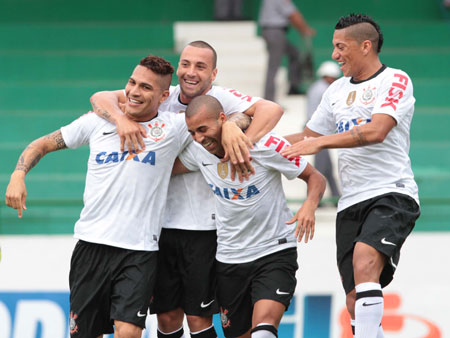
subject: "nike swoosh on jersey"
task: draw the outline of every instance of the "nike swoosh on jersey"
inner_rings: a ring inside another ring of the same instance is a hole
[[[394,243],[390,242],[385,239],[387,238],[382,238],[381,241],[382,244],[396,246],[398,246]]]
[[[146,316],[146,313],[142,314],[139,310],[137,313],[138,318],[139,317],[143,317]]]
[[[204,166],[208,166],[213,164],[211,163],[204,163],[202,160],[202,165]]]
[[[211,305],[214,301],[214,298],[213,300],[205,304],[203,302],[200,304],[201,308],[205,308]]]
[[[103,135],[109,135],[114,133],[114,131],[110,131],[112,132],[103,132]]]
[[[276,294],[281,295],[288,295],[291,293],[287,292],[280,291],[279,287],[276,291]]]

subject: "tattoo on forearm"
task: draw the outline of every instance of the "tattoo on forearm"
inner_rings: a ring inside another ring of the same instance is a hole
[[[351,134],[353,138],[357,141],[358,145],[363,146],[368,145],[369,143],[363,134],[359,129],[359,127],[355,127],[351,129]]]
[[[106,110],[102,109],[97,105],[95,100],[93,100],[92,105],[95,111],[99,114],[105,119],[110,122],[113,122],[111,114]]]
[[[19,170],[28,173],[40,160],[46,153],[66,148],[67,147],[65,143],[60,130],[58,130],[35,141],[28,145],[19,158],[15,170]]]
[[[248,128],[251,122],[251,117],[243,113],[235,113],[228,117],[228,120],[235,123],[240,129],[245,130]]]
[[[31,143],[23,152],[20,157],[16,166],[15,170],[19,170],[28,173],[39,161],[42,158],[43,154],[38,151]],[[27,160],[24,159],[27,158]]]

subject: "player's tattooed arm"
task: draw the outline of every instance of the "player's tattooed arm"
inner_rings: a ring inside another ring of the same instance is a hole
[[[369,145],[370,143],[363,134],[358,126],[355,126],[357,127],[351,129],[350,132],[357,145],[362,146]]]
[[[103,109],[99,107],[96,99],[95,98],[91,100],[91,103],[93,108],[96,113],[106,120],[112,123],[116,122],[115,121],[110,113],[105,109]]]
[[[16,166],[15,170],[22,171],[26,174],[39,162],[41,158],[47,154],[47,153],[62,149],[67,148],[63,138],[60,130],[57,131],[42,137],[34,141],[27,146],[20,156]]]
[[[27,191],[25,183],[25,176],[40,160],[44,156],[49,152],[67,148],[60,130],[59,130],[42,137],[34,141],[29,145],[25,149],[20,156],[15,169],[12,174],[5,195],[5,203],[10,207],[18,210],[18,217],[22,218],[23,210],[27,210],[26,205]]]
[[[242,131],[245,131],[249,126],[251,122],[251,117],[243,113],[234,113],[228,117],[228,121],[235,123]]]
[[[90,101],[95,113],[100,117],[116,125],[116,131],[120,138],[120,150],[124,151],[125,145],[130,153],[134,150],[145,149],[145,144],[144,139],[147,135],[146,129],[140,124],[128,118],[124,113],[127,100],[122,89],[115,91],[103,91],[95,93],[90,99]]]

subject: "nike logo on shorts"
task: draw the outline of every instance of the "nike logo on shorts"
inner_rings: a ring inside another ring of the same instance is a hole
[[[206,167],[207,166],[212,165],[212,163],[204,163],[202,160],[202,165]]]
[[[391,242],[387,241],[385,237],[381,239],[381,243],[387,245],[397,246],[396,244]]]
[[[103,135],[109,135],[114,133],[114,131],[110,131],[112,132],[103,132]]]
[[[142,314],[141,311],[138,311],[137,314],[138,317],[145,317],[147,314],[146,313]]]
[[[287,292],[280,291],[279,287],[276,291],[276,294],[281,295],[288,295],[291,293]]]
[[[203,302],[200,304],[201,308],[205,308],[211,305],[214,301],[214,298],[213,300],[205,304]]]

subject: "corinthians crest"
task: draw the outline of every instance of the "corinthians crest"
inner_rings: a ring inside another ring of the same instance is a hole
[[[362,94],[360,99],[361,103],[362,103],[366,105],[371,104],[375,99],[376,87],[371,88],[370,85],[367,89],[363,89],[363,94]]]
[[[223,179],[225,179],[228,175],[228,162],[223,163],[221,162],[217,164],[217,171],[219,176]]]
[[[149,130],[149,138],[156,142],[163,139],[166,136],[164,128],[166,125],[162,122],[158,120],[155,120],[148,124]]]

